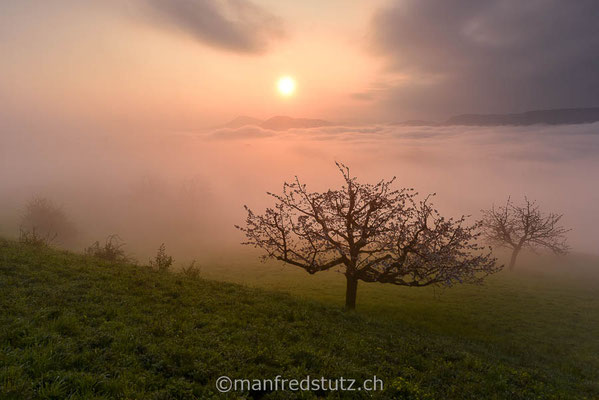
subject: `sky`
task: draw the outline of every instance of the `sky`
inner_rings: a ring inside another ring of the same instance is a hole
[[[554,0],[445,0],[367,0],[292,1],[280,0],[107,0],[99,2],[60,0],[49,2],[24,0],[0,2],[0,115],[4,129],[55,129],[157,131],[187,131],[220,124],[242,114],[264,119],[275,115],[320,118],[347,123],[393,122],[408,119],[442,120],[454,114],[513,112],[550,108],[599,106],[599,3],[593,0],[564,1]],[[276,80],[285,75],[293,76],[298,86],[294,95],[284,98],[276,91]]]

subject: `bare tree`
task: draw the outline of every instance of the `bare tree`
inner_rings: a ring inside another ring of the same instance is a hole
[[[235,226],[246,234],[247,241],[243,243],[265,250],[264,259],[271,258],[302,268],[311,274],[336,268],[342,271],[346,278],[346,308],[355,309],[358,280],[416,287],[435,285],[451,285],[464,282],[479,283],[487,275],[500,269],[489,253],[481,253],[482,248],[476,244],[478,225],[465,226],[465,217],[454,219],[441,217],[429,202],[430,196],[418,202],[412,189],[392,189],[395,178],[372,185],[359,183],[344,164],[336,163],[344,178],[344,184],[339,190],[329,190],[323,193],[309,192],[297,177],[294,183],[285,183],[281,195],[267,193],[276,200],[275,208],[268,208],[264,214],[258,216],[246,206],[248,214],[245,227]]]
[[[510,271],[514,268],[518,255],[523,248],[535,249],[546,248],[557,254],[565,254],[569,248],[566,242],[566,233],[570,231],[559,224],[563,214],[543,214],[535,201],[531,201],[526,197],[523,205],[515,205],[509,197],[505,206],[493,207],[489,210],[482,210],[483,218],[481,222],[486,239],[491,243],[511,249],[512,253],[509,265]]]

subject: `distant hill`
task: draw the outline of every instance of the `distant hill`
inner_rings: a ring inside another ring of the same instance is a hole
[[[580,108],[537,110],[520,113],[500,114],[464,114],[453,116],[444,122],[437,122],[421,120],[408,120],[389,124],[401,126],[445,126],[454,125],[477,126],[525,126],[538,124],[553,125],[580,124],[599,122],[599,106],[591,108]],[[285,116],[275,116],[265,120],[258,119],[246,116],[239,116],[219,128],[237,129],[246,126],[255,126],[270,130],[283,131],[290,129],[312,128],[335,125],[332,122],[320,119],[296,118]]]
[[[447,120],[443,125],[460,125],[483,126],[499,126],[503,125],[522,126],[538,124],[556,125],[569,124],[579,124],[590,123],[599,121],[599,106],[592,108],[579,108],[563,109],[541,110],[530,111],[522,113],[504,114],[466,114],[454,116]]]
[[[245,126],[257,126],[266,129],[280,131],[296,128],[311,128],[334,125],[331,122],[319,119],[295,118],[287,116],[275,116],[265,120],[260,120],[255,118],[244,116],[239,116],[221,127],[236,129]]]
[[[246,116],[238,116],[223,126],[224,127],[236,129],[241,127],[250,125],[259,126],[262,122],[261,120],[254,118]]]

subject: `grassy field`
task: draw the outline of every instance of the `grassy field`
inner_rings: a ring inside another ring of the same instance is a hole
[[[238,260],[204,267],[202,279],[191,279],[177,273],[160,273],[141,266],[113,264],[85,256],[47,248],[33,248],[0,239],[0,398],[130,398],[151,399],[228,397],[216,392],[215,379],[223,374],[235,378],[314,377],[366,379],[375,375],[384,381],[384,392],[262,392],[230,393],[228,398],[383,398],[418,399],[592,399],[599,397],[599,279],[594,258],[572,258],[568,270],[531,268],[517,274],[500,273],[483,286],[466,286],[447,290],[413,289],[361,284],[358,293],[358,312],[343,312],[343,280],[336,272],[313,276],[288,268]],[[217,282],[212,278],[246,284]]]

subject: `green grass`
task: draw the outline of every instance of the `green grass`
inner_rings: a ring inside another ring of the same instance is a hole
[[[558,274],[500,274],[483,287],[462,287],[440,292],[361,284],[358,295],[358,313],[346,313],[341,309],[343,280],[336,273],[313,277],[271,265],[255,266],[232,265],[226,268],[205,268],[204,275],[247,282],[253,287],[202,279],[188,279],[179,274],[155,272],[143,266],[114,265],[89,257],[52,249],[27,247],[13,242],[0,240],[0,398],[128,398],[151,399],[190,398],[222,398],[213,385],[221,374],[235,378],[314,377],[366,379],[375,375],[385,382],[384,392],[284,392],[231,394],[229,398],[315,398],[319,396],[343,398],[468,399],[599,398],[599,304],[596,279],[569,280]]]

